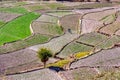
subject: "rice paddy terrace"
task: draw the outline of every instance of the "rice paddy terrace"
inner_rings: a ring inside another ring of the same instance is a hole
[[[37,1],[31,2],[33,1],[19,2],[10,1],[8,2],[1,2],[0,5],[0,80],[119,80],[120,78],[120,2],[102,3],[97,3],[93,2],[87,3],[82,3],[74,2],[76,3],[66,2],[41,2]],[[46,48],[52,50],[54,57],[50,58],[46,65],[46,68],[43,68],[43,63],[39,60],[37,56],[37,51],[41,48]]]

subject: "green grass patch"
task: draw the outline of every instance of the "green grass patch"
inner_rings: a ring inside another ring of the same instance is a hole
[[[4,43],[18,40],[23,39],[31,35],[30,28],[30,23],[35,19],[39,17],[39,14],[33,13],[30,13],[26,14],[16,19],[15,19],[12,21],[8,23],[0,29],[0,35],[1,33],[0,40],[0,45],[4,44]]]
[[[3,45],[5,46],[0,46],[0,54],[3,54],[4,53],[16,51],[24,48],[38,44],[44,43],[48,41],[52,36],[43,35],[39,34],[35,34],[37,35],[34,35],[24,40],[22,40],[10,43]]]
[[[0,12],[6,12],[11,13],[15,13],[24,14],[29,12],[24,8],[22,7],[6,7],[8,8],[4,7],[6,8],[0,8]]]
[[[62,68],[70,62],[70,60],[64,59],[66,60],[62,60],[55,62],[57,63],[48,64],[47,67],[53,66],[57,67],[61,67]]]
[[[57,25],[48,25],[48,32],[53,35],[59,35],[63,34],[63,31],[61,26]]]

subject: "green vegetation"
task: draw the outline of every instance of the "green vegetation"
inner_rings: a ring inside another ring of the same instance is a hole
[[[0,27],[4,24],[6,23],[4,21],[0,21]]]
[[[61,26],[55,25],[48,25],[48,32],[54,35],[58,34],[59,35],[63,34],[63,30],[62,30]]]
[[[116,44],[120,42],[120,37],[118,36],[113,36],[111,37],[107,40],[98,44],[97,44],[96,48],[99,49],[106,49],[111,48]]]
[[[74,53],[81,52],[90,51],[94,48],[89,46],[88,46],[74,42],[70,44],[65,47],[57,56],[60,57],[64,58],[71,55],[72,54],[76,54]]]
[[[16,51],[27,47],[39,44],[47,42],[52,36],[43,35],[39,34],[35,34],[37,35],[34,35],[24,40],[22,40],[14,42],[7,44],[3,45],[5,46],[0,46],[0,54],[3,54],[4,53]]]
[[[38,50],[37,53],[38,58],[42,61],[40,62],[43,62],[44,66],[45,69],[46,63],[48,61],[49,57],[52,57],[52,52],[49,50],[45,48],[42,48]]]
[[[55,62],[57,63],[48,64],[47,67],[53,66],[57,67],[61,67],[62,68],[70,62],[70,60],[64,59],[66,60],[62,60]]]
[[[6,8],[0,8],[0,12],[4,12],[15,13],[24,14],[29,12],[24,8],[22,7],[6,7],[8,8],[4,7]]]
[[[3,43],[19,40],[25,38],[31,35],[30,29],[30,25],[31,21],[32,21],[40,16],[38,15],[40,14],[33,13],[29,13],[27,14],[26,14],[18,18],[13,20],[13,21],[10,22],[5,25],[3,25],[5,26],[1,28],[0,31],[1,36],[0,37],[1,37],[0,40],[0,45],[4,44]]]
[[[56,24],[47,23],[41,22],[33,22],[32,27],[33,25],[32,29],[33,28],[34,33],[37,33],[49,35],[58,36],[62,34],[63,34],[63,30],[62,27]]]

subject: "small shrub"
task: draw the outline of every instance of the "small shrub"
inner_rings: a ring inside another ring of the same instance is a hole
[[[37,55],[40,60],[41,58],[41,60],[44,64],[44,69],[46,65],[47,60],[48,62],[49,57],[52,57],[52,52],[49,50],[45,48],[40,48],[42,49],[39,49],[37,53],[39,53]]]

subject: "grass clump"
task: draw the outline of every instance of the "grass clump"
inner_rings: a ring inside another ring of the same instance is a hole
[[[76,59],[79,59],[87,56],[92,52],[79,52],[74,55]]]
[[[8,7],[6,8],[0,8],[0,12],[6,12],[11,13],[15,13],[24,14],[29,12],[24,8],[22,7]]]
[[[4,43],[18,40],[25,38],[31,35],[30,28],[30,23],[35,19],[39,17],[39,14],[33,13],[30,13],[26,14],[16,19],[15,19],[12,21],[3,26],[0,30],[0,35],[1,33],[0,40],[0,45],[4,44]]]
[[[47,67],[53,66],[57,67],[61,67],[62,68],[70,62],[70,60],[64,59],[66,60],[62,60],[55,62],[57,63],[48,64]]]

